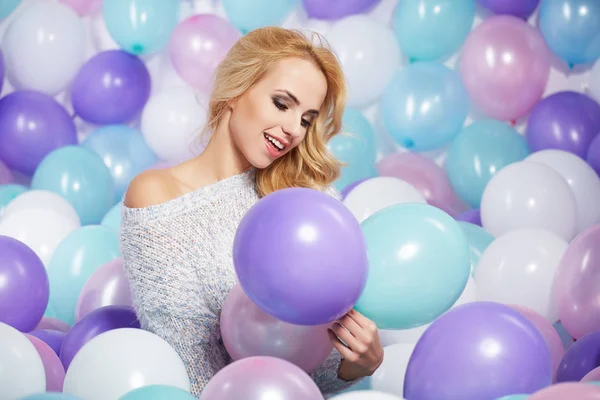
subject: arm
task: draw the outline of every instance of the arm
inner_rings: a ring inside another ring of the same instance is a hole
[[[360,382],[361,379],[345,380],[341,378],[339,374],[343,359],[338,350],[334,349],[326,360],[310,374],[311,377],[315,382],[321,391],[323,395],[327,398],[344,390]]]

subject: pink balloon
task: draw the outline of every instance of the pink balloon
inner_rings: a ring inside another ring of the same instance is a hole
[[[580,233],[571,242],[563,255],[554,280],[553,299],[558,306],[559,317],[566,330],[575,338],[579,338],[587,334],[600,330],[600,279],[600,224],[597,224]]]
[[[580,382],[600,382],[600,367],[597,367],[588,373],[582,378]]]
[[[58,0],[63,4],[67,5],[77,12],[81,16],[87,16],[87,15],[99,13],[102,7],[102,0]]]
[[[527,307],[519,305],[508,305],[520,313],[530,321],[540,332],[548,345],[552,361],[552,365],[553,381],[554,381],[558,367],[564,355],[565,351],[561,339],[553,325],[543,316],[535,311]]]
[[[220,323],[223,342],[233,360],[256,356],[270,356],[284,359],[302,368],[305,372],[310,373],[324,361],[333,350],[333,346],[327,334],[327,329],[330,324],[313,326],[299,326],[283,322],[265,313],[248,298],[239,284],[232,289],[223,304]]]
[[[84,286],[80,293],[76,307],[75,321],[77,322],[91,312],[103,306],[116,305],[132,306],[131,293],[128,280],[125,274],[123,266],[123,260],[118,258],[103,265],[91,276]]]
[[[46,380],[46,392],[62,392],[65,375],[65,370],[62,363],[57,355],[50,347],[50,346],[38,338],[28,334],[24,334],[34,346],[38,352],[42,361],[45,370]]]
[[[32,330],[39,330],[46,329],[55,330],[66,333],[71,329],[71,326],[68,324],[55,318],[49,317],[44,316],[41,320],[39,324]]]
[[[237,40],[241,37],[241,33],[225,20],[215,15],[209,14],[199,14],[191,17],[181,22],[175,29],[170,39],[169,48],[170,57],[175,70],[181,78],[193,87],[204,93],[209,93],[212,87],[214,71]]]
[[[550,53],[544,40],[539,31],[521,19],[506,15],[498,15],[486,19],[469,34],[462,49],[460,61],[460,71],[465,87],[476,105],[489,116],[501,120],[515,120],[526,115],[542,96],[549,77],[550,65]]]
[[[553,385],[545,388],[528,397],[527,400],[586,400],[600,400],[600,387],[585,383],[579,383],[567,382]]]
[[[457,215],[461,212],[464,211],[460,205],[460,201],[452,187],[448,178],[443,169],[428,158],[416,153],[404,152],[406,153],[394,153],[387,156],[380,161],[376,167],[380,176],[386,176],[395,177],[404,181],[412,185],[424,196],[428,203],[443,210],[453,216]]]

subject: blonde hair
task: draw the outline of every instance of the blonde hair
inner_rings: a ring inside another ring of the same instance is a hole
[[[225,114],[229,102],[240,96],[265,75],[271,71],[280,60],[288,58],[301,58],[311,61],[323,72],[327,82],[327,93],[318,117],[311,125],[303,141],[295,148],[275,161],[267,168],[258,170],[256,176],[257,191],[261,197],[281,189],[293,187],[306,187],[322,190],[338,178],[342,164],[331,155],[326,146],[328,141],[341,130],[341,123],[346,101],[346,85],[342,69],[334,53],[324,45],[324,39],[315,33],[313,37],[319,40],[318,45],[298,31],[275,27],[265,27],[250,32],[244,36],[231,48],[226,57],[216,69],[214,86],[209,103],[206,130],[214,132]]]

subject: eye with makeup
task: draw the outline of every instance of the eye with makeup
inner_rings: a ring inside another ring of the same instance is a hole
[[[280,111],[284,112],[288,110],[290,108],[283,101],[275,97],[272,98],[274,104]],[[310,126],[311,122],[308,120],[302,117],[301,124],[303,127],[308,129]]]

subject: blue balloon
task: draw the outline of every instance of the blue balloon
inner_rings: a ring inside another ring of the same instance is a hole
[[[82,400],[78,397],[75,397],[71,395],[63,393],[53,392],[49,392],[45,393],[35,394],[19,398],[19,400]]]
[[[5,18],[10,14],[19,6],[22,1],[23,0],[3,0],[1,1],[0,2],[0,19],[4,19]]]
[[[97,224],[115,203],[114,188],[114,182],[110,172],[100,157],[88,149],[78,146],[65,146],[53,151],[44,158],[36,170],[32,179],[31,189],[46,190],[62,195],[76,210],[80,218],[82,225]]]
[[[381,100],[381,112],[384,124],[393,139],[400,145],[411,151],[423,151],[437,149],[450,142],[460,131],[468,114],[469,106],[468,96],[459,76],[456,72],[440,64],[431,62],[411,64],[396,74],[385,90]]]
[[[94,130],[80,145],[93,151],[103,159],[105,164],[111,172],[115,185],[115,199],[121,199],[126,191],[129,184],[134,177],[157,163],[158,159],[153,152],[148,146],[142,134],[137,130],[124,125],[108,125]]]
[[[471,30],[475,15],[475,0],[401,0],[395,10],[393,24],[395,33],[403,53],[412,59],[422,61],[432,61],[452,54],[459,50]]]
[[[121,207],[123,203],[119,202],[105,215],[101,222],[101,225],[112,229],[119,232],[121,223]]]
[[[76,306],[81,290],[89,278],[103,265],[121,256],[118,232],[106,227],[97,225],[92,225],[79,228],[68,235],[59,245],[55,251],[47,268],[50,284],[50,301],[56,314],[56,318],[71,325],[74,324]]]
[[[403,203],[384,208],[366,219],[361,225],[366,240],[369,260],[369,273],[365,289],[355,306],[356,310],[375,322],[380,329],[409,329],[429,323],[449,309],[461,295],[467,283],[470,272],[470,262],[469,247],[465,233],[454,219],[436,207],[419,203]]]
[[[542,35],[552,51],[571,66],[593,62],[600,57],[600,1],[596,0],[542,0],[539,10],[538,25]]]
[[[280,25],[283,21],[299,3],[299,0],[223,0],[222,2],[228,21],[243,33],[266,26],[275,26]]]
[[[149,54],[160,50],[166,46],[173,31],[179,22],[180,6],[180,0],[103,0],[103,16],[108,31],[117,44],[124,50],[136,55]]]
[[[0,186],[0,217],[2,216],[7,205],[18,196],[23,193],[24,193],[28,190],[25,186],[18,184],[4,184]]]
[[[342,132],[331,139],[328,143],[327,147],[334,157],[345,164],[341,169],[340,177],[333,183],[337,190],[341,190],[349,184],[358,180],[377,176],[375,165],[377,154],[376,142],[374,130],[371,124],[365,116],[358,110],[351,108],[347,108],[344,113],[342,121]]]
[[[166,385],[151,385],[138,388],[131,391],[120,397],[119,400],[193,400],[196,398],[188,392],[180,388]]]
[[[479,208],[482,196],[485,188],[493,176],[502,168],[517,161],[521,161],[529,155],[529,150],[526,140],[512,127],[505,123],[495,120],[478,120],[463,129],[452,143],[448,151],[445,166],[450,181],[454,189],[461,199],[474,208]]]
[[[470,254],[471,274],[474,278],[476,267],[482,254],[484,251],[495,238],[481,227],[467,222],[458,222],[466,235],[469,245]]]
[[[514,395],[509,395],[501,397],[495,400],[524,400],[531,396],[528,394],[512,394]]]

